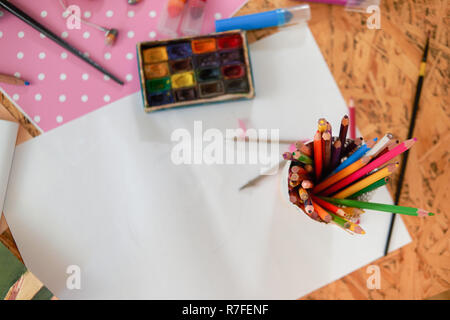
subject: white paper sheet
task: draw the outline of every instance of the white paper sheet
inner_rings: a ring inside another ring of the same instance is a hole
[[[253,100],[159,112],[147,115],[143,113],[139,94],[132,95],[17,147],[5,208],[5,213],[26,265],[57,297],[72,299],[87,298],[126,299],[177,298],[195,299],[246,298],[295,299],[336,279],[382,256],[390,215],[382,213],[367,213],[363,223],[367,236],[352,236],[336,227],[317,223],[294,210],[281,194],[278,175],[268,177],[256,186],[239,192],[237,187],[256,173],[254,167],[234,165],[174,165],[169,158],[174,145],[170,140],[171,133],[178,128],[192,129],[194,120],[202,120],[204,128],[237,128],[237,118],[248,118],[253,126],[260,128],[281,128],[281,138],[309,137],[314,130],[316,119],[324,115],[336,126],[347,109],[308,27],[290,29],[262,40],[252,46],[251,51],[258,98]],[[66,289],[66,269],[70,264],[81,267],[81,290]],[[403,222],[399,219],[394,233],[393,250],[409,242],[410,238]],[[391,201],[385,188],[376,194],[375,201]],[[277,43],[284,48],[274,48]]]
[[[14,153],[18,130],[18,124],[10,121],[0,120],[0,216],[2,211],[4,203],[11,167],[13,159]]]

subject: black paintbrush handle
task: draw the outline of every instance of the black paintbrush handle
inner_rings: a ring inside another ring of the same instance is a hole
[[[416,91],[412,113],[408,132],[407,139],[411,139],[414,132],[417,115],[419,107],[419,104],[424,77],[425,76],[420,76],[416,87]],[[397,185],[394,202],[396,206],[398,205],[402,191],[403,183],[405,175],[407,163],[409,155],[409,149],[403,155],[402,160],[401,169],[398,180]],[[386,244],[385,245],[384,253],[385,257],[388,254],[390,242],[395,221],[396,215],[392,213],[391,217]]]
[[[58,44],[62,47],[75,55],[89,64],[99,71],[108,76],[116,82],[122,85],[125,83],[119,79],[101,66],[96,62],[90,58],[85,56],[81,51],[75,48],[38,22],[29,16],[24,12],[9,2],[5,0],[0,0],[0,6],[32,27],[44,35]]]
[[[420,67],[418,83],[417,84],[413,107],[407,139],[411,139],[414,131],[416,120],[417,115],[419,107],[419,103],[423,82],[424,80],[426,63],[429,50],[430,33],[429,31]],[[408,150],[403,156],[401,170],[398,181],[397,186],[395,197],[395,205],[398,205],[398,201],[399,202],[403,184],[409,152]],[[392,214],[386,243],[385,248],[384,255],[386,256],[388,252],[392,233],[396,215]]]

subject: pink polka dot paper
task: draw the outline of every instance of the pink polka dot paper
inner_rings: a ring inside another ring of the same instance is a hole
[[[26,87],[0,84],[0,89],[44,131],[48,131],[117,100],[140,90],[136,58],[136,42],[163,39],[158,33],[157,25],[160,14],[166,1],[142,0],[138,5],[128,5],[126,0],[117,1],[93,0],[66,0],[68,5],[79,5],[83,19],[107,27],[119,29],[119,34],[116,44],[110,48],[104,44],[104,33],[82,23],[80,29],[68,29],[61,5],[55,0],[11,0],[14,4],[100,64],[125,82],[124,86],[119,85],[18,19],[0,8],[0,73],[14,75],[30,81],[32,85]],[[246,1],[242,0],[208,0],[205,17],[202,33],[214,32],[214,20],[234,14]]]

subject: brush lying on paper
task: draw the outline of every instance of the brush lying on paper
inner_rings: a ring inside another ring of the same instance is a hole
[[[368,202],[372,191],[386,184],[390,176],[398,166],[398,163],[387,163],[392,159],[411,148],[417,139],[407,140],[401,143],[393,138],[392,134],[388,133],[378,141],[377,138],[364,142],[363,138],[347,139],[349,120],[348,116],[344,116],[341,122],[338,136],[333,137],[331,124],[321,117],[318,122],[318,129],[312,141],[306,144],[300,142],[296,143],[296,151],[283,153],[284,159],[290,160],[287,180],[289,193],[289,200],[311,218],[320,222],[333,223],[353,233],[364,234],[365,232],[360,225],[360,215],[367,209],[378,211],[417,216],[430,216],[435,215],[425,210],[400,206]]]

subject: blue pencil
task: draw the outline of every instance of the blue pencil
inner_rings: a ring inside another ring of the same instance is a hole
[[[332,175],[345,168],[358,160],[364,156],[375,144],[377,140],[377,138],[373,138],[375,139],[369,141],[365,144],[360,147],[334,170],[331,174]]]

